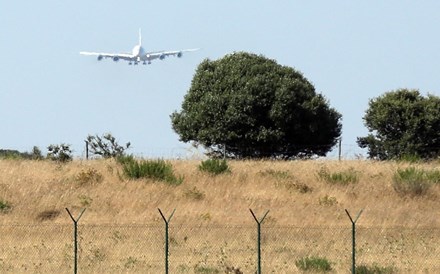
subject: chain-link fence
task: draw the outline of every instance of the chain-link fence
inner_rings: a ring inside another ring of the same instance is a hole
[[[168,260],[170,273],[257,273],[257,225],[236,226],[230,225],[213,225],[175,224],[171,222],[169,228],[169,253]],[[84,225],[78,224],[78,273],[165,273],[165,229],[163,225]],[[352,252],[352,231],[350,226],[343,228],[304,228],[281,226],[263,223],[261,227],[261,273],[301,273],[302,268],[296,264],[301,259],[314,257],[323,258],[329,262],[333,273],[351,273]],[[381,273],[440,273],[440,229],[378,228],[370,228],[358,226],[356,230],[356,261],[358,266],[364,265],[395,271]],[[0,273],[72,273],[74,269],[73,225],[39,224],[37,225],[0,225]]]

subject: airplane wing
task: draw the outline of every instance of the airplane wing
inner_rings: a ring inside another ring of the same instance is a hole
[[[182,57],[184,52],[190,52],[199,50],[199,48],[197,48],[193,49],[176,50],[170,51],[162,51],[148,52],[142,57],[146,60],[150,61],[158,58],[162,60],[166,58],[164,57],[173,56]]]
[[[96,56],[97,56],[98,60],[102,60],[104,58],[110,58],[114,60],[114,61],[118,61],[120,59],[128,61],[133,61],[134,59],[134,58],[131,54],[121,53],[107,53],[89,52],[80,52],[81,55]]]

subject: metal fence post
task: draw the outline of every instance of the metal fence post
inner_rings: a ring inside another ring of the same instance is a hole
[[[169,252],[169,223],[171,219],[174,214],[176,209],[175,208],[167,220],[164,215],[160,209],[158,207],[158,210],[163,219],[165,223],[165,273],[168,274],[169,272],[169,258],[168,260]]]
[[[67,212],[71,218],[74,224],[74,274],[77,274],[78,253],[78,239],[77,235],[78,229],[78,222],[86,209],[87,208],[84,208],[76,219],[75,219],[71,213],[68,208],[65,208]]]
[[[261,274],[261,223],[262,223],[269,212],[269,209],[259,221],[253,211],[250,209],[249,209],[251,213],[257,224],[257,235],[258,233],[257,240],[257,247],[258,251],[257,256],[257,274]]]
[[[356,272],[356,223],[360,216],[363,211],[363,209],[360,210],[356,218],[355,217],[354,221],[346,208],[345,210],[352,224],[352,274],[355,274]]]

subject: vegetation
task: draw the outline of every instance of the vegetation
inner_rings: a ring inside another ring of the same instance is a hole
[[[430,94],[426,97],[421,96],[418,90],[399,89],[395,91],[388,92],[381,96],[370,100],[369,106],[363,119],[370,133],[367,137],[358,137],[357,143],[360,147],[368,149],[368,153],[370,158],[382,160],[408,158],[412,159],[416,158],[429,159],[440,157],[440,98]]]
[[[31,152],[21,152],[17,150],[0,149],[0,158],[7,159],[23,159],[36,160],[40,160],[44,158],[40,149],[36,146],[34,146]]]
[[[83,170],[75,176],[75,180],[81,185],[91,184],[100,183],[103,179],[103,177],[101,173],[95,169],[93,168],[88,168],[87,170]]]
[[[347,170],[338,172],[335,172],[331,173],[326,167],[319,169],[318,176],[320,179],[332,184],[339,184],[346,185],[352,183],[356,183],[358,180],[358,172],[351,168]]]
[[[207,159],[209,160],[202,161],[200,165],[199,164],[199,169],[200,171],[209,173],[213,175],[216,175],[224,173],[229,173],[231,172],[226,160],[212,159]]]
[[[341,114],[329,106],[328,102],[321,94],[317,94],[312,84],[299,72],[290,67],[278,65],[275,61],[258,55],[242,52],[227,55],[216,61],[206,59],[198,66],[190,88],[184,99],[181,112],[174,112],[171,116],[173,129],[180,137],[180,141],[193,142],[208,149],[208,155],[215,157],[226,156],[232,158],[306,158],[314,156],[325,156],[336,143],[341,133]]]
[[[109,133],[105,133],[102,137],[98,135],[92,136],[94,135],[89,135],[86,139],[86,141],[92,154],[101,156],[104,158],[113,158],[121,156],[125,154],[125,150],[130,147],[130,141],[124,146],[119,145],[115,138]]]
[[[177,185],[183,183],[183,177],[175,177],[173,169],[172,164],[163,160],[136,160],[131,156],[129,157],[119,157],[119,162],[121,162],[123,166],[123,171],[126,176],[132,179],[137,179],[146,178],[165,182]]]
[[[295,265],[301,270],[305,271],[322,272],[327,272],[332,270],[330,262],[325,258],[317,257],[306,257],[295,261]]]
[[[9,204],[11,203],[5,200],[1,199],[0,200],[0,213],[4,213],[9,212],[12,208],[11,204]]]
[[[404,169],[398,169],[395,173],[393,177],[393,187],[396,192],[402,195],[416,196],[420,196],[426,194],[434,182],[435,183],[440,183],[440,170],[435,170],[429,171],[411,166]]]
[[[397,273],[395,269],[392,267],[383,267],[376,264],[371,265],[373,266],[364,265],[360,265],[356,267],[356,273],[361,274],[388,274]]]
[[[73,160],[72,151],[69,145],[62,143],[63,144],[55,145],[49,145],[47,149],[48,149],[47,158],[52,160],[55,161],[64,163]]]

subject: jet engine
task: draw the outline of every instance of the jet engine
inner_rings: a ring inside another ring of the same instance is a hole
[[[183,54],[181,53],[183,52],[178,52],[177,55],[178,58],[181,58]]]
[[[119,62],[119,57],[115,56],[114,58],[113,56],[113,61],[117,62],[118,60]]]
[[[100,54],[97,58],[98,61],[101,61],[103,58],[102,54],[101,56]]]
[[[161,54],[159,57],[160,60],[164,60],[166,56],[164,55],[166,54]]]

